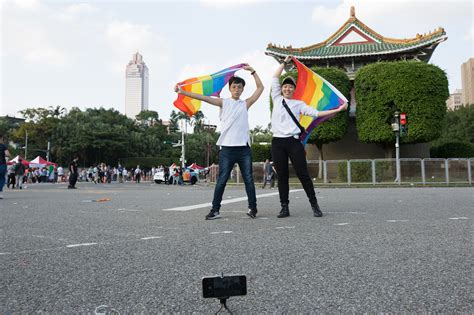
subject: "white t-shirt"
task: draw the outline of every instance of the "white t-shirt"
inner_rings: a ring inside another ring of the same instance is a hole
[[[222,146],[246,146],[249,142],[249,130],[247,104],[244,100],[235,100],[231,98],[224,99],[220,110],[221,130],[221,134],[217,142],[217,145]]]
[[[279,82],[279,79],[274,77],[272,82],[271,95],[273,102],[272,120],[271,118],[273,137],[283,138],[300,135],[300,130],[282,104],[283,97],[281,94],[281,86]],[[319,112],[317,109],[309,106],[301,100],[289,99],[284,98],[289,108],[298,121],[300,117],[300,114],[317,117]]]

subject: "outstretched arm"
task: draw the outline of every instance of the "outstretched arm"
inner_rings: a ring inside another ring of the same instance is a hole
[[[341,106],[335,109],[323,111],[319,111],[318,113],[318,117],[322,117],[326,116],[343,111],[343,110],[347,110],[348,106],[348,103],[346,102]]]
[[[242,69],[249,71],[254,78],[257,87],[255,91],[250,97],[246,99],[247,109],[251,107],[258,99],[261,95],[264,89],[264,87],[258,75],[254,69],[254,68],[248,65],[247,65]]]
[[[176,85],[174,89],[176,93],[184,95],[194,99],[200,100],[212,105],[220,107],[222,106],[222,100],[221,98],[217,98],[206,96],[199,94],[183,90],[179,85]]]

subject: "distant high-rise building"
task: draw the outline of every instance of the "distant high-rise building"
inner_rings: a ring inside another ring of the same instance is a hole
[[[130,118],[135,119],[135,116],[144,110],[148,110],[149,75],[147,66],[145,64],[141,55],[138,52],[133,55],[133,58],[126,67],[125,109],[125,114]]]
[[[457,90],[454,91],[454,93],[450,94],[449,98],[446,101],[446,103],[448,110],[455,110],[462,106],[462,99],[461,101],[462,95],[462,90],[457,89]]]
[[[474,104],[474,58],[470,58],[461,65],[462,92],[462,102],[464,106],[471,104]]]

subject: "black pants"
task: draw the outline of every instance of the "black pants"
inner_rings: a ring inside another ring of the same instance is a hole
[[[280,200],[282,204],[289,203],[289,165],[288,160],[289,158],[303,187],[310,202],[313,203],[316,199],[313,183],[309,175],[307,165],[303,143],[293,137],[285,138],[273,138],[272,140],[272,148],[271,148],[274,165],[278,178],[278,185]]]
[[[69,187],[75,187],[76,181],[77,183],[78,175],[77,173],[76,173],[71,173],[69,177]]]

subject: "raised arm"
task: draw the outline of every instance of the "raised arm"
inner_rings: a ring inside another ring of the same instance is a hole
[[[278,78],[279,79],[281,75],[286,64],[288,64],[291,60],[291,56],[287,56],[284,60],[277,68],[273,76],[274,78]]]
[[[174,89],[176,93],[184,95],[194,99],[200,100],[212,105],[220,107],[222,106],[222,99],[220,98],[211,97],[183,90],[180,86],[176,85]]]
[[[248,98],[246,99],[247,109],[251,107],[258,99],[261,95],[264,89],[264,87],[261,81],[261,80],[256,72],[253,67],[247,65],[242,69],[249,71],[254,78],[256,85],[256,89],[252,95]]]

